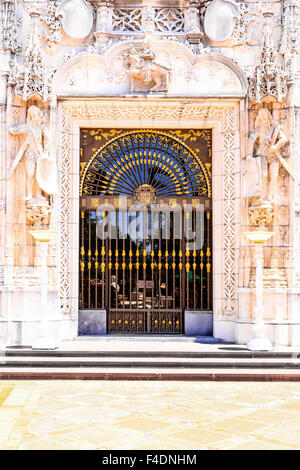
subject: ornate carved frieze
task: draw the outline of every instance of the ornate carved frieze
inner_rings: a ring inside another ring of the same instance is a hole
[[[2,0],[0,5],[1,11],[1,29],[0,33],[1,43],[1,47],[5,50],[10,52],[13,54],[17,54],[21,53],[22,49],[21,45],[18,40],[17,29],[21,24],[21,18],[17,17],[17,0]]]
[[[180,8],[156,8],[155,11],[154,23],[155,25],[155,30],[161,32],[183,32],[185,28],[184,13]]]
[[[186,29],[184,10],[180,8],[171,7],[159,8],[154,7],[149,4],[142,7],[136,8],[113,8],[112,13],[112,31],[120,33],[124,32],[131,33],[147,33],[151,32],[168,33],[183,33]]]
[[[62,27],[61,22],[57,15],[58,8],[61,2],[55,1],[53,2],[47,2],[44,7],[44,9],[40,17],[41,22],[44,23],[45,27],[42,35],[47,44],[49,50],[51,50],[55,44],[57,44],[61,41],[62,35]]]
[[[281,64],[281,58],[278,50],[274,45],[272,27],[274,19],[274,15],[272,11],[266,9],[263,14],[264,18],[264,40],[261,52],[260,63],[255,68],[254,74],[250,77],[249,81],[250,85],[249,90],[249,97],[260,103],[265,97],[270,97],[280,102],[287,96],[287,74]]]
[[[124,32],[138,32],[142,31],[142,8],[129,9],[125,9],[113,9],[112,13],[112,17],[113,25],[112,27],[113,31]]]
[[[184,44],[191,49],[191,50],[195,55],[199,55],[210,54],[211,52],[211,48],[209,47],[204,47],[200,39],[196,44],[191,43],[187,40]]]
[[[261,37],[262,33],[261,30],[261,26],[263,22],[263,14],[262,16],[263,5],[259,2],[251,4],[243,2],[236,3],[239,9],[240,15],[237,19],[236,25],[234,29],[230,40],[232,44],[236,46],[241,45],[260,45]]]
[[[228,317],[235,317],[236,307],[237,261],[236,245],[237,227],[235,219],[237,209],[236,194],[237,176],[235,172],[235,154],[234,149],[236,144],[235,140],[234,123],[234,109],[229,107],[224,109],[224,117],[222,122],[224,135],[224,224],[224,310],[224,314]]]

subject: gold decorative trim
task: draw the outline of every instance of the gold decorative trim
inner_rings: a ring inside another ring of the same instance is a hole
[[[160,130],[148,129],[135,129],[131,131],[127,131],[122,134],[120,134],[110,140],[97,150],[86,165],[82,173],[80,180],[80,196],[83,196],[83,186],[86,175],[89,169],[93,162],[103,150],[114,142],[123,137],[137,133],[147,133],[147,132],[171,138],[176,142],[181,145],[192,155],[195,160],[199,165],[204,175],[207,186],[208,193],[207,197],[210,198],[211,196],[211,188],[210,179],[207,170],[205,166],[200,159],[193,150],[182,141],[176,137],[168,130],[168,132]]]

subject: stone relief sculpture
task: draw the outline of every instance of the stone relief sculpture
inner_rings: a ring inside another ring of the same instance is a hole
[[[50,135],[47,128],[43,123],[42,114],[39,108],[32,104],[28,109],[27,121],[23,124],[9,127],[10,134],[14,136],[23,136],[24,139],[8,173],[6,177],[10,178],[23,158],[25,159],[26,182],[26,194],[25,198],[26,204],[26,215],[28,220],[33,223],[48,223],[48,217],[51,211],[51,204],[50,197],[57,193],[57,171],[56,162],[51,153],[51,144]]]
[[[146,41],[141,49],[137,49],[133,45],[123,54],[123,63],[125,68],[131,79],[131,92],[147,91],[152,92],[158,91],[159,92],[166,92],[168,89],[170,78],[170,73],[171,71],[168,67],[158,64],[156,60],[156,55],[147,42]]]
[[[281,125],[274,125],[273,119],[271,114],[267,108],[262,108],[258,112],[255,122],[255,130],[250,134],[249,141],[249,149],[251,153],[246,160],[246,169],[244,174],[245,196],[251,199],[249,210],[250,218],[251,222],[255,225],[269,225],[273,221],[274,204],[276,204],[278,172],[282,165],[292,178],[294,178],[294,174],[293,170],[280,153],[285,144],[289,141],[283,130]]]

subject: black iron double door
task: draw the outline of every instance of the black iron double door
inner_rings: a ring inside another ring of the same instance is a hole
[[[184,332],[184,310],[210,311],[212,306],[211,253],[211,212],[208,200],[203,198],[160,198],[150,204],[142,204],[131,197],[86,197],[81,199],[80,225],[80,310],[107,310],[107,329],[109,333],[160,333],[173,334]]]

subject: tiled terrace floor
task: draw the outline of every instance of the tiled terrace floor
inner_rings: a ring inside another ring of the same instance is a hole
[[[122,449],[190,450],[203,449],[300,449],[300,383],[272,382],[263,383],[253,382],[206,382],[76,381],[0,381],[0,449],[97,449],[101,450]]]

